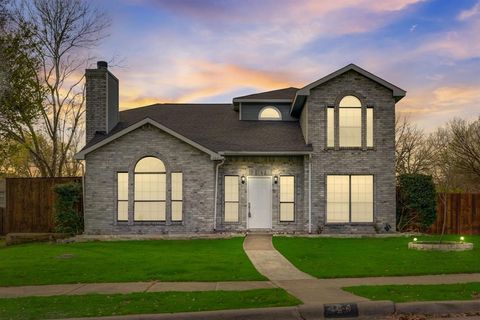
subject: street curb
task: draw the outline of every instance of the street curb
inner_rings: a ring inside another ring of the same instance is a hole
[[[116,319],[123,320],[164,320],[168,319],[179,320],[239,320],[243,319],[256,320],[314,320],[325,319],[325,309],[323,304],[317,305],[303,305],[292,307],[281,307],[209,311],[176,313],[133,315],[87,318],[69,318],[69,320],[91,320],[95,319],[110,320]],[[451,314],[480,311],[480,301],[457,301],[423,302],[395,303],[391,301],[366,301],[355,303],[358,309],[358,318],[368,318],[382,316],[389,316],[395,313],[400,314],[429,314],[433,315],[446,314]]]
[[[193,312],[156,314],[134,315],[99,317],[94,318],[90,317],[86,318],[68,318],[68,320],[90,320],[94,319],[111,320],[115,319],[122,320],[164,320],[168,319],[179,320],[238,320],[244,319],[255,320],[303,320],[298,310],[298,307],[277,307],[273,308],[241,309],[229,310],[207,311]]]
[[[415,313],[434,314],[455,313],[476,312],[480,312],[480,300],[474,301],[452,301],[430,302],[420,302],[398,303],[395,306],[395,311],[398,313]]]

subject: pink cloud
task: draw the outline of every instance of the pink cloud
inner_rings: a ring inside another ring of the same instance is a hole
[[[480,14],[480,2],[479,0],[472,8],[465,10],[464,10],[458,15],[458,19],[461,20],[466,20],[471,18],[479,14]]]

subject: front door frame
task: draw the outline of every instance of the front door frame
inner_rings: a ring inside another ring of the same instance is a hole
[[[247,230],[250,230],[250,226],[249,215],[248,216],[249,210],[250,197],[249,192],[249,184],[252,178],[254,179],[257,178],[268,178],[268,179],[270,183],[270,196],[268,200],[269,200],[270,213],[269,226],[265,228],[256,228],[253,230],[258,229],[272,229],[273,223],[273,185],[272,187],[273,180],[273,176],[268,176],[264,175],[266,176],[247,176],[246,180],[247,186],[247,203],[245,215],[246,217]]]

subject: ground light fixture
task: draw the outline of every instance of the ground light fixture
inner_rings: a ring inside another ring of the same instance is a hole
[[[460,239],[461,242],[464,242],[465,239],[464,236],[461,236]]]
[[[416,237],[412,239],[414,240],[412,241],[417,242],[418,239]]]
[[[245,176],[242,175],[241,178],[241,183],[244,184],[245,184],[246,179]]]

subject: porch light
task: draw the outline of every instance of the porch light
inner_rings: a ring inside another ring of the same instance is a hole
[[[274,176],[274,184],[277,184],[278,182],[278,176]]]
[[[246,179],[245,176],[242,175],[241,178],[241,183],[244,184],[245,184]]]

